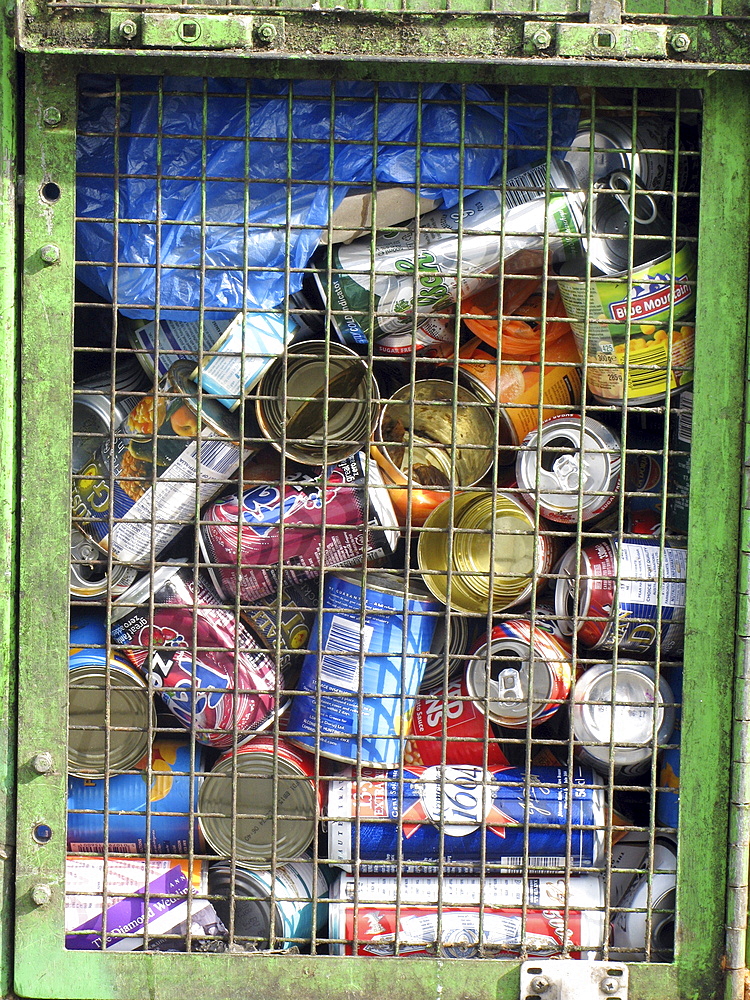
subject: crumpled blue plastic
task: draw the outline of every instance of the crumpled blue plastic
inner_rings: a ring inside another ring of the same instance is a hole
[[[494,96],[483,86],[439,84],[297,81],[253,81],[188,78],[121,78],[118,90],[113,77],[85,77],[79,108],[77,148],[77,275],[84,284],[134,318],[153,318],[158,295],[161,319],[196,319],[202,301],[206,318],[224,318],[241,309],[271,310],[301,287],[303,269],[317,246],[330,215],[352,186],[395,182],[451,205],[457,203],[459,180],[466,191],[489,182],[502,166],[502,145],[507,145],[509,170],[545,158],[550,121],[556,156],[571,143],[579,120],[573,88],[510,88],[507,122],[503,89]],[[459,172],[459,141],[464,144],[463,177]]]

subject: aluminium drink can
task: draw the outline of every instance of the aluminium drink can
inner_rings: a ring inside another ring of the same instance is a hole
[[[71,533],[70,595],[73,601],[103,601],[108,595],[115,599],[119,596],[135,581],[138,574],[136,568],[113,560],[110,567],[107,556],[88,538],[73,526]]]
[[[576,765],[570,772],[561,767],[533,767],[529,781],[523,769],[506,766],[488,768],[466,765],[422,767],[413,766],[370,777],[338,778],[330,781],[326,813],[330,862],[349,871],[355,863],[360,871],[420,871],[473,872],[479,870],[564,869],[568,858],[572,867],[593,867],[601,863],[604,847],[605,809],[604,790],[594,772]]]
[[[657,836],[654,843],[653,864],[633,881],[620,902],[612,923],[610,949],[610,959],[615,961],[638,962],[671,962],[673,954],[675,923],[677,851],[675,839],[671,835],[663,834]]]
[[[484,879],[444,876],[439,879],[432,877],[351,876],[342,873],[331,889],[329,932],[333,954],[379,957],[397,956],[422,956],[466,959],[483,957],[512,958],[523,955],[593,959],[599,957],[605,938],[603,881],[596,875],[571,876],[567,881],[553,877],[493,877]]]
[[[680,771],[682,723],[683,673],[682,666],[675,666],[667,670],[668,677],[675,701],[675,728],[670,740],[672,745],[663,749],[660,756],[659,777],[659,789],[656,796],[656,820],[662,827],[678,828],[680,795]]]

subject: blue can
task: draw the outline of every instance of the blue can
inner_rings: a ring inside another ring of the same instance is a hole
[[[196,820],[198,793],[204,769],[203,750],[196,745],[191,779],[191,747],[187,740],[156,739],[153,744],[150,768],[139,772],[112,775],[108,780],[74,777],[68,778],[68,849],[75,852],[103,853],[105,842],[105,792],[108,788],[107,841],[109,851],[130,854],[145,854],[147,843],[154,854],[187,855],[190,849],[203,850],[203,843]],[[190,841],[192,813],[194,840]],[[150,837],[146,819],[150,819]]]
[[[681,706],[683,695],[683,672],[681,667],[663,668],[664,675],[668,678],[676,703],[675,712],[675,727],[669,742],[675,745],[662,750],[659,771],[659,784],[661,788],[656,797],[656,818],[660,826],[677,828],[679,815],[680,759],[681,725]]]
[[[323,612],[312,629],[310,651],[303,661],[297,694],[292,701],[287,736],[290,741],[330,758],[385,768],[396,766],[401,759],[402,745],[410,730],[411,718],[426,666],[438,614],[445,610],[419,583],[411,582],[408,587],[401,577],[382,572],[368,572],[364,590],[359,573],[336,573],[327,578]]]
[[[104,609],[86,609],[74,607],[71,611],[70,620],[70,654],[74,655],[87,647],[98,647],[105,648],[107,639],[106,616]]]
[[[327,807],[329,861],[348,870],[357,858],[360,871],[386,871],[398,865],[401,871],[433,872],[441,861],[443,871],[472,872],[489,867],[510,870],[535,870],[564,869],[568,856],[572,867],[599,866],[604,856],[605,808],[604,789],[592,770],[575,765],[571,774],[562,767],[532,767],[530,783],[522,768],[498,767],[487,770],[471,765],[405,768],[382,776],[338,779],[331,782]]]

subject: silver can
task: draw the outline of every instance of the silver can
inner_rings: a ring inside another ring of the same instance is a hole
[[[675,915],[677,851],[675,839],[668,835],[660,835],[655,839],[651,872],[645,871],[635,879],[619,903],[622,912],[617,913],[612,923],[610,958],[616,961],[635,962],[671,962],[673,951]]]
[[[84,600],[93,601],[102,600],[109,595],[114,598],[120,596],[134,582],[138,571],[133,567],[113,561],[110,568],[107,558],[94,543],[74,527],[71,532],[70,594],[72,599],[78,601]]]

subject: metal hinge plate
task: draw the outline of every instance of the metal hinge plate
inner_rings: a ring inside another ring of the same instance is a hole
[[[110,45],[138,48],[222,50],[247,50],[276,48],[284,43],[284,18],[276,16],[265,17],[261,20],[248,15],[211,15],[205,14],[123,11],[110,11]]]
[[[665,25],[649,24],[541,22],[537,21],[524,24],[524,52],[592,59],[662,59],[692,50],[695,42],[683,28],[678,31]]]
[[[520,1000],[628,1000],[628,967],[622,962],[568,961],[558,960],[535,960],[524,962],[521,967]]]

